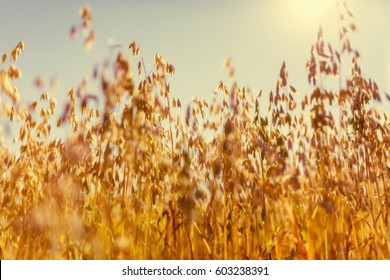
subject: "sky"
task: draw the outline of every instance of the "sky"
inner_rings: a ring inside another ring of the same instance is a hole
[[[231,57],[239,86],[249,86],[255,93],[262,89],[265,93],[274,89],[281,65],[285,60],[289,74],[289,82],[301,93],[310,90],[304,65],[310,54],[310,46],[316,39],[319,26],[323,27],[325,39],[336,45],[339,24],[335,0],[200,0],[194,1],[172,0],[159,0],[65,1],[43,0],[28,1],[14,0],[0,0],[0,54],[10,52],[21,39],[26,47],[16,64],[24,76],[17,84],[23,100],[37,100],[41,92],[33,86],[36,77],[41,76],[47,85],[52,78],[58,80],[58,89],[50,95],[58,98],[60,105],[65,100],[68,89],[77,86],[83,77],[90,80],[93,66],[108,57],[114,58],[114,51],[122,50],[130,55],[128,45],[133,39],[139,44],[147,68],[152,69],[154,53],[158,53],[175,66],[176,74],[170,80],[172,96],[181,98],[183,104],[187,104],[194,98],[211,100],[213,91],[220,80],[229,80],[222,63],[227,57]],[[361,64],[363,75],[376,81],[382,92],[390,92],[390,33],[386,26],[390,26],[390,0],[349,0],[349,7],[354,15],[359,30],[351,36],[352,44],[358,49],[362,57]],[[70,26],[80,23],[79,8],[86,4],[90,7],[97,36],[95,44],[89,54],[84,51],[81,36],[73,40],[69,37]],[[110,49],[107,44],[114,41],[124,47],[118,49]],[[380,111],[390,111],[390,104],[380,107]],[[90,84],[90,91],[99,90]]]

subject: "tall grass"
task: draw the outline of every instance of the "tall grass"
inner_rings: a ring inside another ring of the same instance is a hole
[[[305,96],[289,83],[287,65],[283,63],[274,90],[268,95],[268,104],[264,104],[261,92],[256,94],[236,82],[231,61],[225,63],[231,80],[218,82],[213,102],[195,99],[189,104],[185,117],[175,113],[182,101],[170,97],[169,78],[176,72],[174,67],[156,53],[152,72],[146,72],[137,42],[130,43],[129,53],[118,53],[117,57],[94,74],[100,81],[102,94],[98,96],[85,93],[85,85],[69,89],[68,100],[57,121],[57,126],[69,125],[73,130],[70,136],[58,139],[51,136],[51,126],[57,103],[48,93],[42,93],[40,100],[28,105],[22,103],[14,81],[22,77],[15,63],[25,45],[19,42],[9,57],[4,53],[0,70],[1,116],[21,128],[17,139],[20,149],[15,155],[2,143],[0,150],[0,255],[3,259],[390,259],[390,242],[389,211],[390,203],[389,128],[386,114],[380,115],[375,109],[375,101],[381,101],[381,95],[375,82],[362,76],[359,62],[360,54],[351,45],[348,34],[356,29],[351,12],[344,6],[340,6],[340,36],[337,48],[327,43],[320,28],[306,65],[311,90]],[[95,34],[89,9],[84,7],[80,12],[82,24],[71,29],[72,36],[83,30],[86,49],[92,46]],[[342,59],[351,60],[351,73],[341,73]],[[339,81],[339,90],[333,91],[326,87],[330,78]],[[96,104],[99,100],[105,105],[100,110]],[[298,95],[303,96],[300,105],[296,100]],[[133,72],[133,62],[138,69]]]

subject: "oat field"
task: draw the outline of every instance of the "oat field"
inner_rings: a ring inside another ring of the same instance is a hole
[[[170,95],[170,80],[174,79],[175,67],[158,54],[154,55],[154,69],[145,69],[144,60],[137,42],[131,41],[127,52],[119,52],[114,60],[104,63],[104,67],[92,73],[101,85],[99,95],[88,94],[82,84],[69,89],[66,104],[60,104],[45,91],[35,102],[25,103],[15,84],[22,76],[16,62],[27,46],[21,40],[12,51],[2,55],[0,66],[0,118],[16,135],[15,141],[18,151],[13,153],[3,140],[0,146],[0,259],[305,259],[390,259],[390,128],[386,113],[380,113],[375,109],[379,102],[387,102],[390,97],[379,90],[376,82],[361,75],[359,51],[351,44],[349,34],[356,30],[352,14],[345,5],[340,7],[339,43],[328,43],[320,27],[306,64],[309,92],[305,94],[289,83],[288,64],[282,63],[273,92],[254,92],[249,88],[241,87],[236,79],[232,60],[226,59],[225,67],[230,79],[216,83],[215,95],[209,100],[194,99],[189,105]],[[71,36],[80,35],[87,50],[94,44],[95,32],[90,9],[84,6],[80,11],[80,24],[71,28]],[[64,137],[57,137],[54,131],[68,128],[72,132]],[[338,84],[338,91],[329,90],[328,83]],[[11,137],[3,125],[2,139]]]

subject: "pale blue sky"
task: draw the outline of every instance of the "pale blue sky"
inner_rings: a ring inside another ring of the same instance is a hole
[[[82,1],[70,0],[66,1],[42,0],[29,1],[13,0],[0,0],[0,53],[9,53],[19,40],[24,40],[25,50],[17,64],[24,76],[18,85],[23,100],[39,98],[40,92],[33,87],[33,81],[39,74],[45,78],[46,83],[53,77],[59,79],[60,87],[54,96],[61,102],[71,86],[76,87],[83,76],[90,78],[94,63],[101,62],[110,54],[107,43],[110,38],[122,45],[125,52],[130,41],[135,40],[140,44],[147,68],[151,69],[154,54],[159,53],[169,62],[175,65],[176,74],[171,80],[172,95],[181,98],[184,105],[194,97],[210,99],[217,83],[222,79],[228,79],[222,65],[226,57],[231,56],[239,85],[248,86],[256,92],[261,89],[267,93],[274,88],[281,64],[285,59],[290,75],[290,81],[301,92],[308,90],[305,62],[309,57],[310,46],[316,38],[319,24],[323,25],[324,35],[337,45],[338,19],[334,0],[207,0],[187,1],[179,0],[99,1]],[[352,37],[352,43],[359,49],[362,56],[361,62],[363,74],[375,80],[383,92],[390,92],[390,33],[387,26],[390,26],[390,1],[382,0],[351,0],[349,6],[355,17],[359,30]],[[82,39],[70,40],[68,31],[72,25],[80,22],[78,15],[79,8],[85,4],[89,4],[93,17],[93,25],[97,33],[96,44],[91,52],[86,54],[82,45]],[[312,5],[311,18],[305,10],[304,1]]]

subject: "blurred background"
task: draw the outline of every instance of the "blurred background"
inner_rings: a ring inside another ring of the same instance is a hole
[[[92,1],[63,1],[41,0],[32,1],[10,0],[0,0],[0,53],[9,53],[21,39],[25,42],[25,49],[16,64],[24,77],[16,83],[23,101],[27,102],[38,99],[42,91],[49,90],[52,82],[51,94],[60,102],[57,111],[59,115],[69,88],[78,86],[83,78],[91,81],[94,65],[101,65],[105,58],[114,58],[120,49],[131,57],[128,45],[133,39],[139,44],[146,68],[150,71],[153,66],[153,56],[157,52],[176,67],[176,75],[170,79],[172,96],[180,98],[184,107],[194,97],[210,100],[218,81],[229,79],[223,63],[227,57],[231,57],[239,86],[246,86],[256,92],[261,89],[266,93],[274,89],[281,65],[285,60],[289,74],[289,81],[302,94],[310,89],[307,80],[305,64],[310,55],[310,46],[316,40],[318,27],[322,25],[325,39],[337,46],[339,22],[335,0],[240,0],[209,0],[187,1],[174,0]],[[360,51],[363,76],[374,79],[382,92],[390,92],[390,35],[388,30],[390,19],[387,15],[390,10],[390,0],[349,0],[347,5],[354,15],[358,30],[351,37],[351,42]],[[70,27],[80,23],[79,8],[86,4],[91,8],[96,36],[95,44],[89,52],[85,52],[81,34],[74,40],[69,37]],[[88,82],[87,91],[100,94],[98,84]],[[33,84],[39,76],[44,85],[38,90]],[[390,110],[390,105],[379,105],[381,112]],[[133,60],[133,67],[135,71],[137,61]]]

